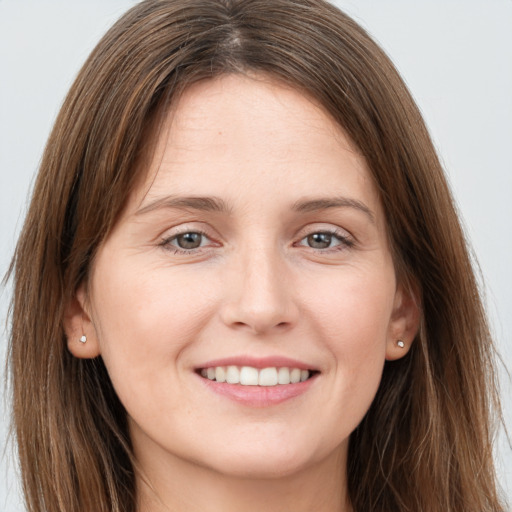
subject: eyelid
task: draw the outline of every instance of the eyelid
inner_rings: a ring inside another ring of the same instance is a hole
[[[186,221],[167,228],[159,237],[161,239],[169,239],[178,236],[182,234],[195,232],[200,233],[209,238],[216,238],[216,231],[204,222],[190,221]]]
[[[318,223],[306,226],[300,230],[297,236],[298,240],[294,245],[308,248],[312,251],[323,253],[335,252],[338,251],[353,247],[356,243],[354,236],[347,230],[335,225],[328,225],[321,223]],[[323,233],[331,235],[337,238],[340,242],[340,244],[336,246],[322,249],[314,248],[301,243],[304,240],[309,236],[318,233]]]
[[[323,223],[309,224],[300,229],[292,245],[296,247],[300,246],[316,252],[323,253],[336,252],[353,247],[356,243],[356,239],[350,232],[345,229],[335,225]],[[160,238],[158,245],[177,254],[186,254],[191,255],[206,251],[214,247],[220,247],[222,244],[217,241],[215,235],[210,233],[210,229],[207,228],[194,226],[195,222],[187,222],[168,229]],[[335,246],[321,249],[319,248],[309,247],[301,242],[309,236],[318,233],[323,233],[331,235],[339,240],[339,244]],[[198,233],[207,239],[207,243],[198,247],[190,249],[185,249],[171,243],[178,237],[188,233]]]
[[[209,231],[211,230],[200,227],[193,226],[193,222],[178,225],[165,231],[165,233],[159,237],[160,239],[158,245],[163,248],[171,251],[177,254],[186,254],[190,255],[198,253],[198,252],[207,250],[213,246],[220,246],[220,244],[214,240],[214,236]],[[181,235],[187,234],[188,233],[198,233],[207,239],[209,243],[192,249],[185,249],[172,244],[171,242]]]
[[[328,233],[339,236],[339,237],[354,240],[355,242],[355,238],[350,231],[337,225],[323,222],[317,222],[315,223],[310,223],[304,226],[298,230],[297,237],[303,238],[309,235],[316,233]]]

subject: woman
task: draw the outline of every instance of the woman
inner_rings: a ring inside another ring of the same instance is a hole
[[[31,510],[93,511],[218,510],[440,511],[503,510],[495,489],[490,418],[496,401],[492,372],[492,346],[463,236],[441,168],[419,112],[391,63],[360,27],[329,4],[318,1],[209,1],[144,1],[127,13],[103,38],[82,69],[65,102],[48,143],[13,266],[15,284],[11,347],[15,422],[27,501]]]

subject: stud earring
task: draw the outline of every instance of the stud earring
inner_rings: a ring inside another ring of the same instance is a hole
[[[397,344],[399,348],[403,348],[405,347],[405,343],[401,340],[399,340],[398,339]]]
[[[81,336],[79,340],[82,344],[86,343],[87,339],[86,335],[85,334]]]

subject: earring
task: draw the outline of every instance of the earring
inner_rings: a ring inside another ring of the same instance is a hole
[[[81,336],[79,340],[82,344],[86,343],[87,339],[86,335],[85,334]]]
[[[399,348],[403,348],[405,347],[405,343],[401,340],[399,340],[398,339],[397,344]]]

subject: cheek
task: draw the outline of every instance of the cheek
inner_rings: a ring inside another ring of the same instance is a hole
[[[330,280],[327,293],[317,294],[310,292],[309,309],[315,331],[321,334],[321,341],[331,354],[335,373],[333,393],[344,395],[338,403],[349,404],[356,420],[354,428],[369,407],[379,385],[384,365],[395,291],[394,273],[391,268],[381,272],[359,272],[353,271],[340,272]]]
[[[93,278],[92,296],[94,307],[94,319],[102,356],[116,388],[128,386],[130,392],[139,393],[146,382],[158,387],[157,376],[164,375],[168,378],[177,374],[175,370],[180,361],[180,353],[191,343],[211,314],[212,293],[211,284],[202,282],[172,268],[158,267],[145,268],[134,259],[130,262],[119,259],[115,266],[108,257],[102,258],[110,264],[99,264],[95,270]],[[159,369],[166,370],[160,374]]]
[[[338,348],[344,353],[350,354],[364,351],[374,347],[385,346],[391,318],[395,293],[395,286],[394,272],[386,267],[386,271],[377,268],[372,270],[345,268],[326,276],[323,283],[316,279],[313,287],[305,282],[300,285],[307,296],[304,302],[315,320],[317,329],[323,331],[333,350],[338,352]]]

